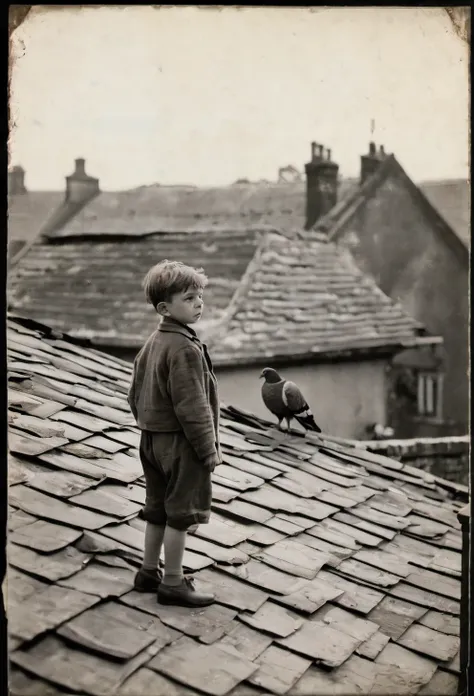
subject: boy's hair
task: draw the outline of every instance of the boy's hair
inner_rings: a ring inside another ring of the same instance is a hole
[[[146,298],[148,303],[153,305],[155,309],[160,302],[167,302],[171,300],[174,295],[192,288],[197,290],[204,289],[209,281],[202,268],[197,269],[189,266],[177,261],[170,261],[165,259],[154,266],[149,270],[144,279],[143,284]]]

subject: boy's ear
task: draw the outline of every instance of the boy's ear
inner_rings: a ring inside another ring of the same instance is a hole
[[[156,307],[156,312],[163,316],[169,316],[169,311],[167,307],[166,302],[160,302]]]

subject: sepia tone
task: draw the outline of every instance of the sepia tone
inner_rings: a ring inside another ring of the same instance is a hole
[[[9,9],[9,138],[7,254],[8,486],[7,572],[1,586],[8,622],[8,688],[11,695],[76,693],[82,696],[155,694],[229,696],[333,694],[469,694],[472,689],[470,567],[469,303],[470,197],[467,58],[470,45],[470,8],[264,8],[11,5]],[[211,470],[210,521],[183,531],[181,575],[171,568],[168,524],[148,517],[152,491],[133,391],[136,355],[157,335],[160,308],[146,303],[141,282],[151,266],[168,258],[205,271],[204,317],[190,328],[170,316],[179,339],[203,350],[204,380],[216,379],[221,403],[215,434],[218,464]],[[150,532],[162,525],[166,537],[150,566]],[[178,604],[174,587],[184,589],[191,603]],[[439,79],[431,84],[435,56]]]

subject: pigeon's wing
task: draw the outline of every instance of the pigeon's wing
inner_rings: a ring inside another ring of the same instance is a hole
[[[285,405],[282,396],[282,388],[280,384],[271,384],[263,383],[261,392],[263,401],[270,412],[279,417],[285,415]]]
[[[303,395],[297,385],[290,381],[286,381],[284,385],[282,395],[284,403],[292,413],[297,414],[307,410],[309,407]]]

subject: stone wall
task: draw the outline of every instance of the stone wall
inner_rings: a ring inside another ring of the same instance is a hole
[[[376,453],[388,456],[421,469],[441,478],[469,486],[469,459],[470,439],[467,435],[458,437],[423,438],[400,440],[367,441],[359,444]]]

